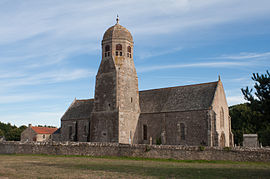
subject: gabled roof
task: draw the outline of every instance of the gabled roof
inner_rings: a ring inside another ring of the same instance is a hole
[[[204,110],[210,108],[214,98],[215,92],[219,81],[215,82],[205,83],[199,84],[173,87],[156,89],[141,91],[139,93],[140,107],[141,113],[146,113],[169,112],[183,111],[198,110]],[[90,119],[91,114],[94,104],[94,99],[77,100],[75,99],[63,116],[60,120],[81,119]]]
[[[38,134],[50,134],[54,133],[57,129],[58,128],[54,128],[42,127],[30,127]]]
[[[61,120],[78,119],[85,119],[90,118],[91,113],[93,108],[94,100],[95,99],[90,99],[78,100],[76,98],[64,114],[61,119]]]
[[[149,113],[164,112],[183,111],[198,110],[209,109],[212,103],[215,93],[218,82],[219,81],[215,82],[206,83],[191,85],[174,87],[157,89],[142,91],[139,92],[140,100],[140,105],[141,113]]]

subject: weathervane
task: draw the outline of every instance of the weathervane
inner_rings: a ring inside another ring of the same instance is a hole
[[[116,21],[118,25],[119,22],[119,17],[117,13],[117,16]]]

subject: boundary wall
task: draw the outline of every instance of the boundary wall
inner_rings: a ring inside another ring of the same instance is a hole
[[[270,148],[245,148],[241,147],[225,148],[214,147],[192,146],[159,145],[149,145],[139,144],[131,145],[127,144],[109,143],[101,143],[79,142],[45,142],[41,143],[37,142],[0,142],[0,154],[37,154],[60,155],[73,155],[96,156],[108,156],[131,157],[154,158],[166,159],[187,160],[218,160],[243,161],[270,162]]]

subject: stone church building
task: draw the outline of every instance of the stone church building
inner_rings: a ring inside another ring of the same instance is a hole
[[[226,147],[225,146],[233,146],[233,135],[231,131],[231,122],[223,86],[221,80],[213,82],[192,85],[180,86],[142,91],[138,91],[138,79],[133,58],[133,39],[131,33],[125,28],[119,24],[118,18],[117,23],[106,31],[103,37],[102,44],[102,59],[96,76],[95,93],[94,99],[74,100],[61,119],[61,123],[60,140],[65,141],[100,142],[112,142],[128,144],[151,144],[174,145],[187,145],[196,146],[201,145]]]

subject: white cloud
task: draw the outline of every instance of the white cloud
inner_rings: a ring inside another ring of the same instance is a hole
[[[227,99],[228,105],[230,106],[243,103],[248,102],[242,97],[244,96],[228,96]]]
[[[177,52],[183,49],[182,47],[175,47],[177,48],[173,48],[168,50],[163,50],[155,51],[157,50],[150,52],[152,51],[148,51],[142,52],[139,54],[138,55],[140,59],[144,59],[152,57],[164,55],[172,53]]]
[[[204,27],[208,27],[225,22],[256,18],[257,17],[266,17],[265,14],[270,14],[268,9],[270,2],[265,0],[258,2],[238,0],[200,0],[196,1],[182,0],[159,1],[154,0],[146,1],[141,0],[133,1],[118,0],[116,1],[65,1],[58,1],[48,0],[45,2],[31,0],[29,1],[19,1],[16,3],[9,1],[2,1],[0,9],[0,44],[4,47],[8,46],[9,50],[5,52],[5,56],[0,54],[0,63],[7,62],[26,61],[28,67],[37,68],[43,65],[51,65],[62,62],[65,59],[75,54],[81,54],[96,51],[100,48],[97,44],[101,41],[102,35],[105,29],[114,24],[115,14],[120,13],[120,21],[127,25],[132,32],[139,38],[143,38],[146,36],[151,36],[155,37],[160,34],[173,34],[178,34],[182,31],[190,31]],[[140,57],[149,57],[161,55],[172,52],[166,50],[157,54],[150,53],[147,51],[142,51]],[[40,59],[38,60],[30,60],[28,59]]]
[[[5,104],[18,103],[32,101],[37,101],[37,100],[57,98],[57,96],[54,96],[46,94],[9,94],[11,95],[0,96],[0,104]]]
[[[202,63],[198,63],[182,64],[164,65],[160,65],[145,67],[139,67],[138,66],[137,71],[141,73],[142,72],[147,72],[157,70],[172,69],[183,68],[200,67],[206,67],[210,68],[221,67],[228,67],[243,66],[247,66],[251,64],[247,62],[243,63],[245,62],[204,62]]]
[[[70,81],[83,78],[87,78],[95,75],[95,72],[83,69],[73,69],[71,70],[66,70],[52,71],[36,74],[30,74],[23,76],[25,77],[10,78],[3,80],[0,81],[0,86],[3,87],[12,87],[28,85],[45,84],[58,83],[63,82]]]
[[[14,42],[39,36],[43,34],[47,35],[48,40],[79,39],[94,39],[103,32],[107,25],[112,24],[116,14],[120,12],[120,23],[122,18],[125,24],[133,24],[134,33],[144,34],[146,35],[164,33],[182,29],[189,30],[193,28],[203,27],[219,23],[238,20],[250,17],[249,19],[269,14],[269,1],[263,0],[260,3],[251,1],[235,0],[222,0],[216,1],[212,0],[196,1],[181,0],[159,1],[155,0],[145,1],[141,0],[133,1],[128,1],[120,0],[108,2],[108,1],[56,1],[48,0],[45,2],[31,1],[21,1],[13,5],[13,8],[9,8],[9,3],[3,4],[0,13],[0,37],[1,35],[0,43],[7,43]]]
[[[210,59],[228,59],[235,60],[250,59],[254,59],[261,58],[270,57],[270,52],[257,53],[241,52],[241,53],[233,55],[222,55],[218,57],[214,57]]]

